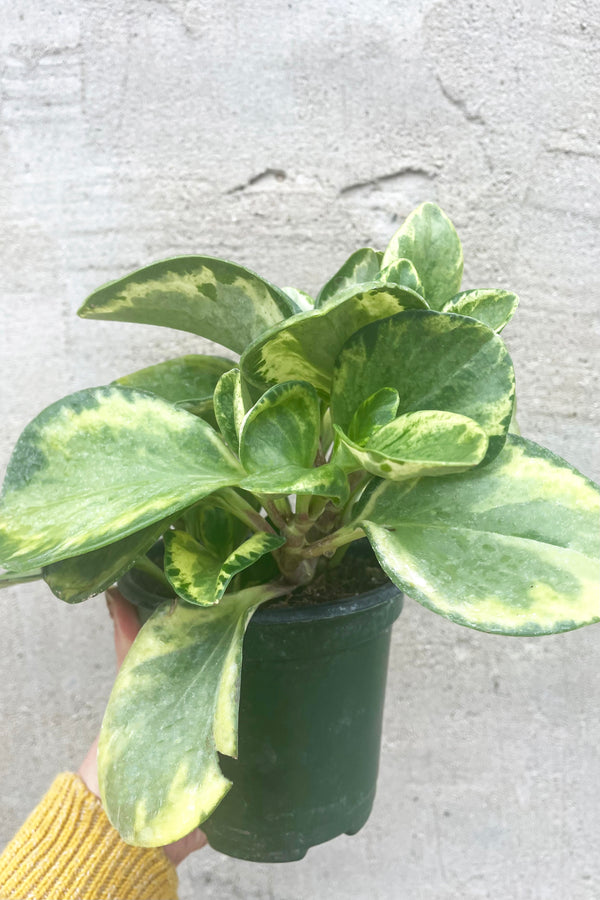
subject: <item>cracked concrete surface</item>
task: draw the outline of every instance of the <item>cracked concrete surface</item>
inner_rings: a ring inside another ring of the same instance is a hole
[[[70,0],[32,4],[0,0],[0,256],[1,409],[0,469],[26,421],[56,397],[201,346],[195,336],[134,325],[78,320],[74,312],[91,288],[154,259],[188,251],[233,258],[275,281],[313,291],[360,245],[384,246],[402,217],[424,198],[438,201],[454,219],[466,249],[465,286],[505,286],[521,295],[521,308],[505,334],[515,364],[522,432],[559,452],[591,477],[599,478],[600,394],[598,382],[600,201],[600,18],[597,0],[485,2],[409,0],[402,4],[334,0],[260,4],[237,0],[218,8],[206,0]],[[548,639],[506,640],[460,629],[409,602],[394,632],[379,793],[370,823],[360,834],[313,849],[304,862],[272,867],[235,862],[208,850],[187,861],[181,871],[181,898],[270,897],[276,900],[598,900],[600,888],[597,836],[600,830],[600,727],[596,710],[600,679],[598,627]],[[0,846],[6,842],[58,770],[77,766],[96,732],[114,675],[110,630],[102,598],[69,608],[35,585],[1,592]]]

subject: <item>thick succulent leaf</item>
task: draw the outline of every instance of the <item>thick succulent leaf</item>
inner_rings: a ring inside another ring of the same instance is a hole
[[[240,590],[259,585],[263,585],[276,582],[281,578],[281,572],[272,553],[263,556],[252,565],[240,573],[236,584]]]
[[[12,569],[46,565],[108,545],[182,510],[213,491],[239,481],[240,465],[216,434],[204,421],[151,394],[117,386],[109,386],[77,392],[48,407],[24,429],[10,460],[0,502],[0,564]]]
[[[379,274],[378,279],[387,283],[394,283],[409,287],[421,296],[424,296],[424,289],[416,269],[411,260],[402,258],[395,260],[383,268]]]
[[[267,328],[298,311],[292,299],[279,289],[248,269],[230,262],[205,256],[183,256],[157,262],[103,286],[89,296],[78,312],[83,318],[104,319],[159,325],[195,333],[241,353],[247,344],[256,338]]]
[[[132,568],[136,561],[145,554],[168,528],[172,519],[164,519],[118,541],[93,551],[48,565],[43,568],[44,579],[56,597],[68,603],[78,603],[105,590]]]
[[[355,251],[346,261],[331,279],[322,287],[317,296],[315,303],[315,307],[322,307],[326,305],[338,294],[357,285],[370,282],[381,281],[379,274],[381,264],[382,254],[371,248],[362,248]]]
[[[179,404],[190,411],[200,410],[205,411],[211,407],[214,390],[221,375],[231,369],[232,361],[222,357],[195,355],[187,355],[145,368],[117,379],[114,383],[123,386],[151,392],[175,404]]]
[[[213,399],[214,411],[219,428],[230,447],[237,453],[239,449],[239,435],[244,417],[249,405],[245,398],[239,369],[234,368],[222,375],[216,386]]]
[[[424,410],[400,416],[374,433],[363,446],[354,443],[336,426],[338,440],[345,450],[345,456],[350,455],[355,463],[350,470],[360,467],[374,475],[396,481],[422,476],[449,475],[465,471],[481,462],[487,450],[488,442],[485,432],[471,419],[461,415],[440,411]],[[335,454],[333,461],[337,462]]]
[[[203,606],[212,606],[220,599],[216,595],[216,582],[221,566],[221,561],[205,549],[188,532],[173,530],[165,534],[164,570],[166,577],[178,596],[186,602]]]
[[[496,289],[476,289],[462,292],[456,295],[444,305],[443,311],[473,317],[498,333],[506,326],[516,311],[519,300],[517,295],[508,291]]]
[[[502,449],[511,417],[514,395],[514,373],[508,351],[500,338],[484,325],[466,317],[418,309],[403,313],[365,327],[350,338],[338,356],[334,373],[331,405],[334,422],[346,430],[358,405],[383,387],[393,387],[399,392],[399,413],[430,409],[453,412],[469,417],[479,424],[489,437],[488,461]]]
[[[408,288],[392,284],[370,283],[357,286],[337,296],[322,309],[300,314],[270,330],[247,349],[240,362],[242,373],[248,381],[263,390],[270,384],[293,379],[301,379],[309,382],[326,397],[329,393],[335,359],[347,339],[365,325],[408,309],[422,309],[427,307],[423,298]]]
[[[282,289],[292,300],[300,311],[310,310],[314,307],[315,303],[314,299],[306,292],[296,288],[287,286]]]
[[[271,387],[257,402],[245,417],[240,436],[240,460],[248,472],[260,472],[287,466],[310,468],[314,462],[318,447],[320,427],[320,408],[318,396],[310,384],[299,381],[289,381]]]
[[[431,308],[441,310],[445,302],[455,295],[459,290],[462,278],[463,266],[463,255],[461,243],[454,227],[446,215],[437,205],[428,202],[421,205],[412,212],[392,238],[383,256],[382,268],[393,264],[396,260],[406,258],[414,264],[424,289],[424,296]]]
[[[600,620],[600,568],[599,489],[559,457],[520,436],[510,435],[501,454],[488,466],[449,478],[418,480],[409,491],[406,485],[380,481],[361,511],[362,524],[386,573],[400,588],[432,610],[460,624],[489,632],[519,635],[532,635],[566,631]]]
[[[167,578],[178,596],[186,602],[203,606],[212,606],[220,601],[233,577],[251,565],[267,553],[278,548],[285,542],[281,535],[262,533],[253,535],[226,557],[215,557],[203,547],[188,533],[180,530],[166,532],[164,541],[165,545],[164,567]]]
[[[337,465],[327,464],[314,468],[302,468],[295,465],[249,475],[240,483],[240,487],[258,494],[294,494],[317,495],[330,497],[338,503],[344,503],[349,495],[349,488],[346,475]]]
[[[351,440],[360,445],[378,430],[389,423],[396,417],[399,403],[399,395],[395,389],[386,387],[379,390],[362,402],[356,410],[348,427],[348,435]]]
[[[245,628],[255,607],[270,595],[261,587],[228,596],[223,603],[206,609],[179,605],[170,613],[168,603],[158,609],[141,629],[118,675],[104,717],[98,751],[98,772],[102,799],[110,821],[128,843],[141,846],[162,846],[183,837],[210,815],[231,786],[219,769],[217,751],[234,756],[237,751],[237,723],[242,645]]]
[[[278,534],[260,532],[253,535],[232,551],[222,565],[218,575],[216,586],[217,597],[220,599],[224,594],[232,579],[238,574],[251,566],[264,556],[281,547],[285,542],[285,538]]]
[[[184,513],[185,529],[209,551],[214,556],[225,559],[244,538],[249,527],[222,507],[211,502],[214,498],[210,496],[206,501],[202,501],[192,509]]]
[[[177,401],[174,405],[179,408],[198,416],[202,418],[210,424],[214,428],[218,427],[214,413],[212,397],[208,398],[199,398],[189,398],[185,400]]]
[[[6,572],[0,573],[0,589],[11,587],[24,583],[40,580],[42,579],[42,571],[39,569],[28,573],[15,574],[10,572]]]

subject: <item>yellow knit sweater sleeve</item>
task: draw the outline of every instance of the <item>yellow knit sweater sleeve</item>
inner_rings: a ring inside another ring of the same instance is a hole
[[[175,869],[161,848],[138,848],[126,844],[109,822],[99,800],[76,774],[64,773],[57,776],[50,789],[0,856],[0,900],[177,900],[177,876]]]

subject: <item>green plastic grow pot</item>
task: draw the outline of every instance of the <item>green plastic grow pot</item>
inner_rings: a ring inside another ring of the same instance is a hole
[[[353,598],[310,606],[275,606],[257,610],[250,622],[244,640],[239,719],[239,759],[220,756],[222,770],[233,786],[218,807],[201,826],[213,848],[232,857],[260,862],[284,862],[302,859],[309,848],[344,833],[355,834],[367,822],[375,796],[391,628],[402,609],[402,595],[390,583]],[[157,598],[142,588],[142,580],[133,571],[119,581],[119,588],[128,599],[142,606],[156,605]]]

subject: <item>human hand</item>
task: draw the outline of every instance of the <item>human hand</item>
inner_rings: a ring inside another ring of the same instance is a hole
[[[119,669],[141,626],[138,617],[136,608],[125,599],[116,588],[111,588],[106,593],[107,605],[114,624],[114,636],[117,661],[117,669]],[[187,835],[175,842],[164,847],[165,853],[171,862],[176,866],[192,852],[201,848],[207,843],[207,838],[200,829],[196,828]],[[98,739],[96,737],[77,773],[88,787],[96,796],[100,797],[97,772],[97,757]]]

